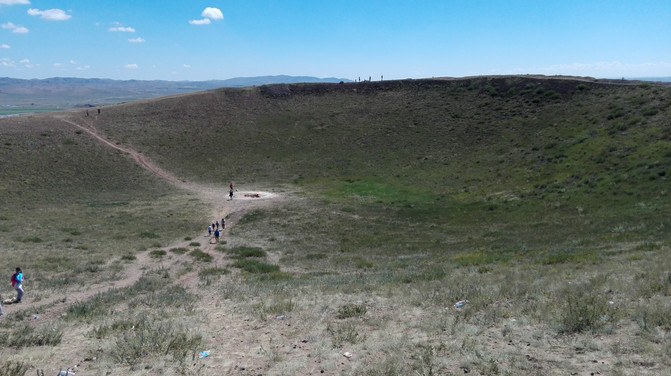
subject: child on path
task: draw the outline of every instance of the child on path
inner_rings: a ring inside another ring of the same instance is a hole
[[[219,230],[217,230],[219,229],[215,230],[214,234],[215,238],[215,243],[218,243],[220,234]]]
[[[211,236],[212,234],[212,227],[210,224],[208,227],[208,236]]]
[[[223,217],[221,221],[222,230],[225,229],[225,220]]]
[[[12,280],[12,287],[17,291],[17,295],[15,303],[21,303],[24,292],[23,287],[22,289],[23,276],[21,268],[17,267],[16,272],[12,277],[11,282]]]

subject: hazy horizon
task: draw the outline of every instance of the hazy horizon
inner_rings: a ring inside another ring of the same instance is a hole
[[[331,3],[288,0],[280,3],[272,0],[225,3],[202,1],[164,3],[154,0],[139,2],[125,0],[92,4],[83,0],[72,0],[62,9],[29,0],[0,0],[0,76],[24,79],[62,77],[184,81],[226,80],[231,78],[284,75],[359,79],[393,79],[522,74],[585,76],[603,78],[671,77],[671,49],[663,48],[671,37],[671,3],[663,1],[632,2],[624,0],[579,2],[531,2],[519,0],[504,2],[427,0],[419,3],[373,0],[360,1],[346,0]]]

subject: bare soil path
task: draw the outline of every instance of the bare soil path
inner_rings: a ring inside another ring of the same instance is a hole
[[[28,293],[21,304],[5,306],[7,312],[22,310],[39,316],[40,323],[56,322],[72,305],[86,301],[111,289],[120,289],[132,286],[139,281],[146,270],[166,269],[173,276],[180,275],[173,283],[183,287],[201,296],[199,315],[205,318],[206,346],[214,351],[199,374],[238,374],[247,367],[247,372],[261,369],[267,361],[264,356],[259,354],[259,342],[272,343],[273,338],[279,338],[290,324],[282,322],[255,323],[235,312],[234,308],[222,303],[216,291],[209,290],[203,291],[199,283],[199,268],[187,254],[180,255],[170,252],[160,260],[150,257],[149,251],[136,254],[135,260],[125,265],[119,279],[88,285],[83,290],[70,292],[66,297],[54,296],[32,302]],[[225,240],[234,226],[248,211],[271,206],[287,199],[285,194],[264,191],[236,190],[232,200],[228,200],[228,186],[221,187],[209,186],[182,180],[159,167],[137,151],[114,143],[98,132],[93,121],[82,119],[80,121],[57,115],[57,119],[88,134],[105,146],[122,152],[132,158],[140,166],[156,176],[180,188],[193,193],[212,208],[208,214],[212,221],[226,217],[226,228],[222,231],[221,240]],[[55,367],[59,365],[77,366],[77,374],[85,375],[94,370],[86,370],[93,364],[85,358],[81,338],[86,329],[82,327],[64,335],[59,350],[50,357],[50,363]],[[200,243],[199,249],[213,256],[213,261],[206,267],[220,267],[229,264],[225,254],[216,250],[216,244],[206,231],[207,223],[203,223],[203,233],[192,235],[193,240],[184,240],[162,248],[167,251],[173,248],[189,247],[192,242]],[[184,274],[186,264],[195,266]],[[155,374],[151,370],[140,374]],[[115,370],[107,375],[118,375]]]
[[[185,182],[158,167],[145,157],[135,150],[115,144],[107,139],[98,132],[92,123],[81,124],[64,117],[57,117],[62,121],[85,132],[108,147],[118,150],[130,156],[142,167],[156,176],[180,188],[193,192],[204,201],[212,204],[211,218],[227,218],[226,227],[222,232],[221,239],[225,238],[237,221],[249,210],[270,205],[270,201],[280,198],[278,194],[269,192],[257,191],[236,191],[233,200],[224,200],[228,195],[229,190]],[[155,268],[163,268],[172,271],[185,261],[189,261],[188,256],[172,254],[159,261],[150,257],[148,251],[136,255],[136,260],[127,266],[123,272],[123,277],[117,280],[87,286],[86,290],[70,293],[67,297],[57,296],[31,303],[29,296],[17,307],[24,310],[34,311],[42,321],[51,321],[57,319],[70,305],[87,300],[110,289],[119,289],[131,286],[142,277],[144,270]],[[205,230],[194,239],[201,243],[200,249],[214,257],[212,265],[225,265],[224,254],[215,250],[216,244]],[[196,288],[198,281],[198,269],[181,276],[176,283],[189,288]],[[183,241],[163,248],[166,250],[178,247],[186,247],[191,241]]]

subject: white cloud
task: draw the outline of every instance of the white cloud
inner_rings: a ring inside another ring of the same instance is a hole
[[[30,60],[28,59],[23,59],[19,61],[20,63],[25,64],[29,64],[30,62]]]
[[[206,7],[201,14],[202,17],[214,20],[220,20],[224,18],[224,17],[221,11],[218,8]]]
[[[136,31],[135,29],[131,27],[127,27],[119,26],[120,27],[115,27],[109,28],[109,31],[112,32],[128,32],[133,33]]]
[[[26,5],[30,4],[30,1],[28,0],[0,0],[0,5]]]
[[[77,65],[76,61],[72,60],[70,60],[70,64],[73,65]]]
[[[14,61],[8,58],[4,58],[0,60],[0,66],[12,68],[16,67]]]
[[[204,19],[194,20],[190,20],[189,23],[190,24],[198,26],[209,25],[212,20],[222,20],[224,17],[221,11],[218,8],[208,7],[202,11],[201,15]]]
[[[208,25],[211,23],[210,19],[205,18],[207,19],[195,20],[191,20],[190,19],[189,24],[200,26],[204,25]]]
[[[186,69],[190,69],[191,67],[191,65],[185,64],[182,66]]]
[[[126,67],[124,68],[129,69],[137,69],[140,67],[136,64],[128,64],[124,66]]]
[[[29,32],[29,31],[26,27],[16,25],[11,22],[9,22],[4,24],[0,25],[1,28],[6,29],[12,30],[12,33],[17,34],[24,34]]]
[[[0,49],[9,49],[11,48],[10,45],[4,44],[0,44]]]
[[[75,68],[79,71],[82,71],[90,69],[90,67],[91,66],[87,65],[82,67],[79,67]]]
[[[131,43],[144,43],[145,41],[146,40],[140,37],[136,38],[129,39],[127,40]]]
[[[54,63],[53,66],[55,68],[61,68],[62,66],[62,64],[60,63]]]
[[[27,15],[34,16],[40,16],[41,19],[49,21],[64,21],[69,19],[73,16],[66,14],[66,12],[60,9],[50,9],[42,11],[32,8],[27,11]]]

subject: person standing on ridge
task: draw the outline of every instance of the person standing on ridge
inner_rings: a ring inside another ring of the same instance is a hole
[[[11,277],[12,287],[17,291],[17,295],[15,303],[21,303],[24,292],[23,287],[22,289],[23,276],[21,268],[17,267],[16,269],[16,273]]]

